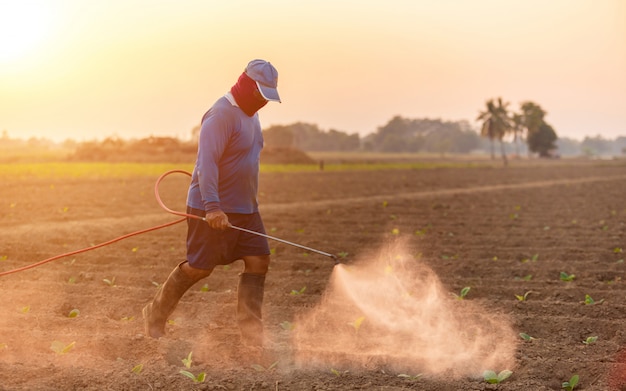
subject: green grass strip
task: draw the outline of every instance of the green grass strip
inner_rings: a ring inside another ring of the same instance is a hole
[[[95,179],[103,178],[157,177],[168,170],[181,169],[191,172],[194,164],[166,163],[117,163],[95,162],[51,162],[49,163],[0,163],[0,178],[12,179],[47,178],[91,178]],[[459,162],[434,162],[416,163],[356,163],[328,164],[324,166],[324,171],[334,172],[343,171],[413,170],[418,169],[457,168],[478,167],[482,164]],[[309,165],[287,164],[261,164],[261,173],[284,173],[315,172],[321,170],[317,164]]]

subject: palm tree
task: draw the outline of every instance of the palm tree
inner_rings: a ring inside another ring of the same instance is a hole
[[[498,98],[496,105],[493,99],[488,100],[486,103],[486,110],[480,113],[476,120],[483,121],[483,125],[481,131],[481,135],[490,139],[491,143],[491,158],[495,159],[493,142],[497,138],[500,142],[502,156],[505,166],[507,163],[507,159],[503,139],[511,130],[511,120],[507,109],[509,102],[503,103],[502,98]]]

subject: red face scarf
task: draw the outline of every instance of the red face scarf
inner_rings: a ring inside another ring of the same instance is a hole
[[[256,82],[252,79],[244,72],[243,72],[235,85],[231,88],[231,92],[237,104],[247,115],[251,117],[261,108],[266,105],[268,101],[263,98],[257,88]]]

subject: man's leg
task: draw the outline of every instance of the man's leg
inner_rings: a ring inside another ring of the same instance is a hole
[[[185,292],[198,281],[210,275],[213,270],[206,270],[193,268],[185,261],[175,267],[166,280],[159,288],[152,302],[143,308],[144,326],[146,335],[154,338],[158,338],[165,335],[165,324],[168,318],[174,310],[178,302]]]
[[[270,259],[270,255],[263,255],[261,256],[247,256],[243,257],[245,267],[243,273],[241,273],[238,288],[237,322],[241,333],[242,343],[247,346],[258,347],[262,347],[264,336],[262,318],[262,309],[264,290],[265,277],[269,267]]]

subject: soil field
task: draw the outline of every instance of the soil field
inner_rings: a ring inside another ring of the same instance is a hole
[[[240,346],[235,322],[236,288],[242,261],[217,270],[187,292],[169,321],[166,337],[156,340],[144,336],[141,311],[176,264],[184,260],[185,223],[124,239],[102,248],[63,258],[29,270],[0,277],[0,390],[558,390],[576,374],[580,378],[575,390],[626,390],[626,208],[626,165],[624,161],[563,163],[559,162],[491,167],[291,173],[262,173],[259,199],[268,234],[340,256],[343,265],[335,266],[330,258],[271,240],[273,254],[263,307],[267,341],[263,354],[251,354]],[[155,177],[139,175],[120,178],[4,178],[0,193],[0,273],[176,219],[159,208],[153,193]],[[188,178],[180,175],[165,178],[160,188],[163,200],[173,209],[183,210]],[[484,370],[513,371],[510,377],[496,385],[483,380]],[[196,382],[179,371],[207,374],[204,382]],[[368,275],[371,270],[384,270],[385,277]],[[468,286],[463,301],[455,298]],[[192,354],[189,368],[182,362]],[[519,333],[533,337],[526,342]]]

